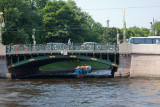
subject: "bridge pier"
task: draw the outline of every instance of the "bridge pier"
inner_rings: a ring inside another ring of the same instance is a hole
[[[11,78],[10,76],[10,72],[9,74],[7,64],[6,56],[0,56],[0,78]]]
[[[130,72],[131,60],[131,56],[129,55],[120,55],[119,58],[119,64],[118,71],[114,73],[114,77],[130,77]]]

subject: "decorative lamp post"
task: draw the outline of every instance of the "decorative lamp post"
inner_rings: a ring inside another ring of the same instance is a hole
[[[3,12],[0,12],[0,45],[4,45],[2,43],[2,28],[6,26],[5,25],[3,17]]]
[[[32,34],[33,43],[34,47],[36,44],[35,37],[35,33],[36,29],[33,29]]]
[[[126,43],[126,27],[125,14],[125,10],[124,10],[123,23],[123,43]]]
[[[119,37],[119,29],[117,27],[117,45],[120,44]]]

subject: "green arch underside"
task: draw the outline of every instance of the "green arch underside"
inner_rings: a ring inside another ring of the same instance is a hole
[[[69,55],[65,56],[61,55],[48,55],[46,56],[42,56],[36,57],[29,59],[17,62],[18,63],[14,63],[9,67],[16,67],[27,64],[33,62],[35,62],[43,60],[52,59],[57,59],[55,58],[60,59],[66,59],[70,58],[75,59],[80,59],[84,60],[93,61],[105,64],[110,66],[114,66],[117,67],[117,64],[109,61],[97,58],[87,56],[77,55]]]

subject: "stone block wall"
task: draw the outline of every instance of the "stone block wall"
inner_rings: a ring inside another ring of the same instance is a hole
[[[114,77],[130,77],[130,71],[131,59],[130,55],[120,55],[119,60],[119,64],[120,62],[117,72],[115,72]]]
[[[5,75],[8,73],[7,61],[6,56],[0,56],[0,78],[8,78],[6,77],[11,78]]]
[[[131,66],[130,73],[130,77],[160,77],[160,55],[145,55],[133,54],[131,58]]]

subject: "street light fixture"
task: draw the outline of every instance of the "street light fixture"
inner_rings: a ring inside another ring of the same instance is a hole
[[[33,43],[34,47],[36,44],[35,35],[36,29],[33,28],[32,35]]]
[[[2,43],[2,27],[5,27],[5,25],[3,17],[3,12],[0,12],[0,45],[4,45]]]

